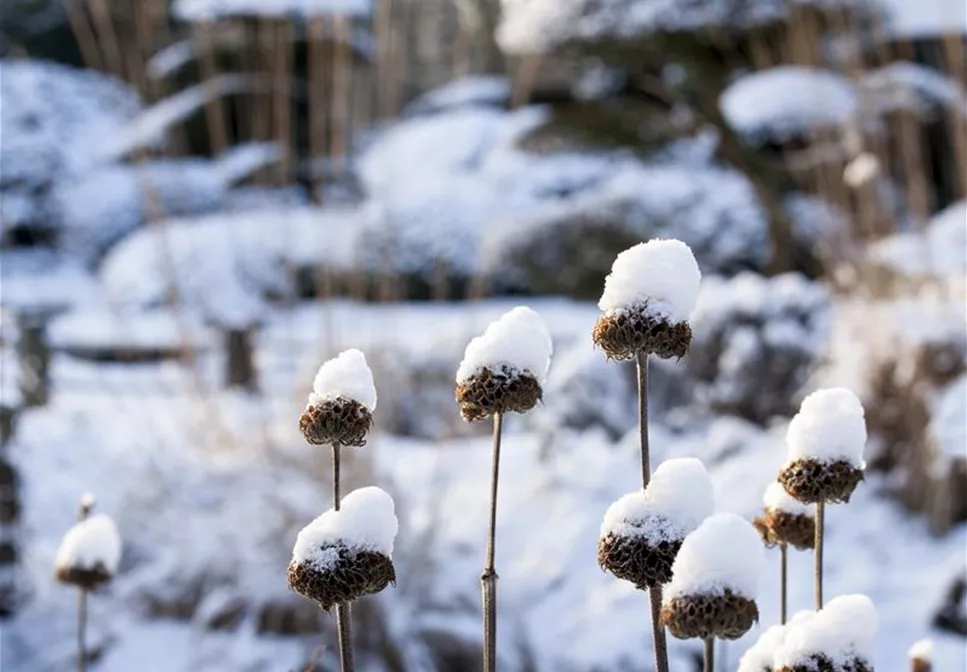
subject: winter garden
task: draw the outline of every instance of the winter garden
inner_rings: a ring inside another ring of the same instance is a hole
[[[525,672],[967,672],[967,13],[955,0],[279,0],[3,0],[0,23],[0,668],[14,672],[520,671]]]

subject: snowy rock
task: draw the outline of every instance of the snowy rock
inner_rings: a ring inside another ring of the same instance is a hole
[[[701,461],[694,458],[675,458],[663,462],[654,472],[647,488],[623,496],[608,508],[601,526],[601,538],[611,535],[626,538],[645,538],[653,547],[663,542],[680,540],[698,528],[702,521],[711,515],[714,507],[712,483]]]
[[[692,319],[693,341],[687,364],[690,372],[699,383],[698,397],[714,409],[736,414],[755,422],[763,423],[775,416],[793,413],[791,401],[805,383],[829,340],[831,314],[829,294],[824,287],[794,273],[768,279],[752,273],[743,273],[730,280],[714,277],[704,279]]]
[[[542,318],[533,310],[524,306],[518,306],[490,324],[482,334],[470,341],[457,371],[456,382],[461,383],[480,372],[484,368],[496,369],[503,368],[529,373],[543,386],[546,380],[553,348],[550,334]]]
[[[741,77],[723,92],[720,102],[721,111],[732,128],[758,142],[782,143],[799,138],[807,138],[817,131],[840,128],[857,113],[858,99],[854,86],[845,77],[827,70],[798,66],[778,66],[770,69],[756,72]]]
[[[322,365],[315,377],[308,402],[310,406],[333,400],[340,397],[357,401],[372,412],[376,408],[377,396],[372,373],[362,352],[356,349],[350,349],[344,351],[334,358],[329,360]]]
[[[368,17],[372,11],[372,0],[174,0],[172,12],[179,20],[191,22],[203,22],[242,16],[289,18],[295,17],[304,18],[315,16],[335,16]]]
[[[763,497],[763,502],[766,508],[770,510],[786,513],[792,515],[813,517],[814,513],[814,508],[801,502],[790,495],[780,483],[774,481],[766,490]]]
[[[787,434],[790,462],[805,458],[823,462],[845,460],[858,469],[866,468],[863,453],[867,438],[863,406],[855,394],[844,387],[819,390],[808,395],[803,401],[798,412],[790,422]]]
[[[738,595],[754,601],[758,591],[759,580],[765,569],[765,553],[760,536],[749,522],[733,514],[724,513],[711,516],[705,519],[697,529],[686,537],[673,566],[673,577],[663,594],[666,602],[683,595],[698,595],[719,596],[727,589]]]
[[[343,498],[338,511],[331,509],[322,514],[299,532],[293,549],[292,560],[296,562],[310,562],[317,570],[324,570],[337,560],[338,555],[331,550],[334,545],[340,545],[356,551],[369,551],[392,557],[394,543],[399,527],[392,497],[382,489],[372,486],[355,490]]]
[[[781,646],[775,651],[774,662],[775,669],[809,664],[811,656],[822,655],[828,658],[837,669],[842,669],[858,659],[863,661],[868,667],[873,668],[875,638],[877,627],[877,613],[872,601],[864,595],[845,595],[832,599],[810,618],[791,625]]]
[[[75,569],[92,570],[99,567],[112,575],[116,573],[121,554],[121,540],[113,520],[105,514],[97,514],[75,524],[64,537],[58,550],[55,563],[57,569]]]
[[[676,239],[654,239],[645,243],[641,243],[620,253],[613,263],[611,273],[607,276],[603,293],[597,307],[606,313],[625,309],[647,301],[649,311],[674,323],[687,321],[696,304],[701,274],[691,250],[687,245]]]

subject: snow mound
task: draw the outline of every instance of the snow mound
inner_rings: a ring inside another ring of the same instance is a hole
[[[376,408],[377,396],[372,373],[362,352],[356,349],[348,349],[323,364],[318,371],[314,379],[312,391],[309,396],[308,405],[312,406],[341,397],[356,401],[365,406],[372,412]]]
[[[647,301],[649,310],[676,323],[686,321],[693,310],[697,300],[701,274],[691,249],[679,240],[671,239],[656,239],[637,245],[619,254],[615,260],[611,272],[606,278],[604,291],[598,304],[599,308],[606,312],[620,310]]]
[[[762,142],[784,142],[794,138],[806,136],[819,129],[840,127],[856,114],[858,107],[858,98],[853,85],[845,77],[827,70],[798,66],[779,66],[770,69],[752,73],[740,78],[724,91],[720,100],[720,108],[728,123],[738,132]]]
[[[797,414],[791,420],[787,431],[788,457],[790,463],[801,458],[810,458],[823,462],[845,460],[858,469],[866,468],[863,453],[867,438],[863,406],[857,396],[847,388],[832,388],[814,391],[804,399]]]
[[[407,106],[405,113],[409,115],[431,114],[456,108],[477,107],[504,107],[510,102],[511,92],[511,83],[506,77],[491,75],[476,75],[462,77],[426,93]]]
[[[775,511],[783,512],[792,515],[813,517],[813,509],[811,506],[804,504],[790,495],[779,482],[774,482],[769,485],[764,494],[763,498],[763,502],[766,508]]]
[[[372,551],[391,558],[399,526],[392,497],[381,488],[370,486],[352,491],[342,499],[339,510],[331,509],[322,514],[299,532],[293,549],[292,562],[307,562],[320,571],[330,568],[338,556],[331,547],[339,544],[355,551]]]
[[[461,383],[479,372],[483,368],[497,369],[503,367],[532,374],[543,387],[546,380],[553,348],[550,334],[544,320],[533,310],[524,306],[518,306],[505,314],[488,326],[482,335],[473,338],[467,346],[456,376],[456,382]]]
[[[55,562],[57,569],[77,568],[91,570],[100,567],[112,575],[116,573],[121,554],[121,540],[114,522],[110,517],[104,514],[97,514],[75,524],[64,537],[58,549]]]
[[[928,663],[932,661],[934,645],[932,639],[926,638],[918,641],[912,645],[908,651],[908,656],[914,660],[920,660]]]
[[[683,595],[722,595],[727,589],[740,596],[754,600],[758,591],[759,579],[766,567],[765,554],[760,536],[749,522],[734,514],[724,513],[707,517],[697,529],[686,537],[673,565],[673,577],[664,594],[666,602]]]
[[[960,201],[935,214],[922,232],[906,232],[894,234],[875,243],[870,248],[870,253],[874,260],[902,274],[913,277],[944,276],[962,274],[967,270],[967,201]]]
[[[172,11],[175,17],[182,21],[195,22],[204,22],[233,17],[246,16],[288,18],[297,17],[302,18],[314,16],[337,16],[368,17],[372,11],[372,0],[174,0]]]
[[[744,653],[739,662],[738,672],[773,672],[773,660],[775,652],[783,643],[787,630],[787,626],[778,624],[770,627],[761,634],[755,644]]]
[[[872,601],[864,595],[845,595],[833,599],[811,617],[790,626],[781,646],[776,650],[774,660],[775,669],[809,664],[811,655],[821,654],[829,658],[837,669],[858,658],[872,668],[877,621],[877,613]]]
[[[701,461],[695,458],[675,458],[663,462],[654,473],[646,489],[625,495],[616,501],[608,508],[601,526],[601,538],[611,534],[626,538],[644,538],[653,546],[663,541],[681,540],[696,529],[704,519],[711,515],[714,507],[712,482]]]

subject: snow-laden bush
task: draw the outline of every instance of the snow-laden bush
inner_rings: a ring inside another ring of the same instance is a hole
[[[806,381],[828,339],[829,298],[825,288],[798,275],[790,274],[768,279],[748,272],[729,280],[706,277],[692,321],[694,336],[693,345],[687,362],[690,372],[698,381],[700,398],[714,409],[739,415],[761,424],[776,415],[788,415],[794,408],[792,401]]]

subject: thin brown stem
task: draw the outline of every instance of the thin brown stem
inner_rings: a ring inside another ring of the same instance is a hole
[[[87,668],[86,633],[87,613],[87,589],[79,589],[78,606],[77,633],[78,656],[77,661],[78,672],[85,672]]]
[[[351,604],[343,603],[336,606],[336,614],[340,663],[342,672],[354,672],[354,661],[352,641],[351,614]],[[332,447],[333,461],[333,510],[340,511],[340,444],[334,443]]]
[[[788,549],[785,543],[780,544],[781,570],[781,587],[780,598],[781,624],[785,625],[787,618],[787,591],[788,569]]]
[[[704,672],[714,672],[714,648],[715,640],[712,636],[704,640]]]
[[[815,587],[816,611],[823,609],[823,554],[825,502],[819,501],[817,505],[815,523]]]
[[[500,450],[502,427],[502,413],[494,413],[493,436],[493,452],[489,531],[485,570],[481,576],[484,617],[484,672],[496,672],[496,625],[497,583],[498,577],[495,567],[495,533],[497,514],[497,502]]]

